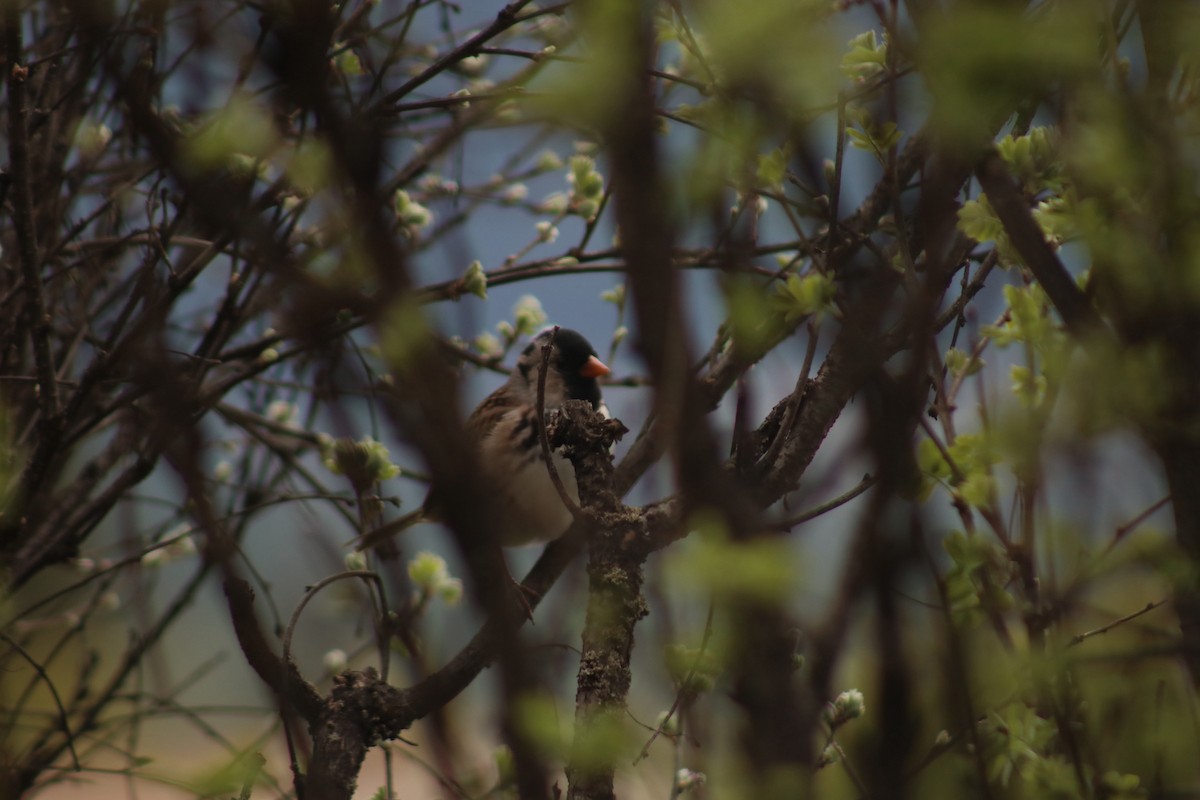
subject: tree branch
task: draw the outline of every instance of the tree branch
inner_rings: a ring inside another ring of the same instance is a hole
[[[976,166],[975,173],[994,211],[1002,223],[1010,241],[1043,288],[1068,327],[1074,333],[1081,336],[1094,333],[1101,329],[1100,321],[1083,293],[1078,287],[1043,235],[1029,208],[1010,176],[1000,155],[992,148]]]
[[[32,194],[31,161],[27,124],[29,109],[26,91],[29,69],[21,65],[23,54],[22,22],[19,3],[10,3],[5,6],[3,19],[8,109],[9,166],[11,170],[11,196],[19,262],[26,300],[25,314],[29,321],[29,337],[36,365],[40,413],[38,445],[23,474],[20,498],[31,499],[49,476],[50,464],[57,453],[61,426],[58,386],[50,341],[51,323],[45,303],[34,221],[34,203]]]

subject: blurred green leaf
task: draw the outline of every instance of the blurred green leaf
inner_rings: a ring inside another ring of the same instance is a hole
[[[544,693],[528,693],[517,698],[513,710],[515,723],[526,737],[547,757],[562,758],[568,754],[569,719],[565,719],[560,715],[557,704],[551,695]]]
[[[758,157],[758,165],[756,171],[757,187],[776,192],[783,191],[783,182],[786,176],[788,164],[791,158],[790,147],[784,145]]]
[[[305,140],[296,146],[287,165],[288,177],[296,192],[305,197],[310,197],[330,185],[333,178],[333,169],[332,158],[327,145],[322,141],[310,138]]]
[[[933,125],[948,141],[972,148],[990,140],[996,127],[1028,97],[1044,94],[1055,82],[1088,76],[1095,68],[1097,60],[1095,21],[1088,2],[1064,2],[1041,5],[1028,12],[1024,5],[985,3],[957,3],[929,16],[917,57],[921,71],[934,97]]]
[[[1060,141],[1056,130],[1042,126],[1032,128],[1027,134],[1017,137],[1010,134],[997,141],[997,150],[1026,193],[1032,196],[1048,191],[1060,191],[1064,185],[1063,162],[1060,152]]]
[[[206,119],[199,123],[183,144],[183,157],[190,168],[200,171],[229,168],[237,155],[260,161],[272,154],[278,145],[278,137],[270,111],[246,95],[236,94],[223,108],[210,114]]]
[[[847,51],[843,56],[841,62],[841,71],[849,77],[864,79],[874,76],[883,70],[887,60],[887,44],[886,35],[878,42],[875,30],[869,30],[850,40]]]
[[[969,200],[965,202],[958,212],[958,228],[966,235],[979,242],[1001,242],[1007,239],[1003,226],[984,195],[980,195],[977,199]]]
[[[349,77],[355,77],[367,74],[357,53],[349,46],[344,43],[339,43],[334,47],[340,50],[334,58],[333,63],[335,69],[343,75]]]
[[[832,97],[838,81],[835,40],[826,24],[831,15],[832,6],[823,0],[726,0],[699,5],[692,24],[701,33],[710,66],[723,84],[759,86],[778,98],[780,108],[800,111]],[[769,40],[771,47],[762,46]]]
[[[986,364],[983,360],[953,347],[947,350],[944,360],[945,364],[951,375],[957,378],[968,376],[978,373]]]
[[[702,650],[678,644],[670,644],[664,650],[664,659],[667,671],[678,690],[690,693],[710,692],[720,674],[720,666],[713,649]]]
[[[777,312],[777,307],[759,281],[743,276],[734,276],[725,283],[729,324],[732,332],[734,345],[743,358],[751,361],[756,360],[778,341],[784,330],[781,316]]]
[[[869,123],[861,129],[849,127],[846,131],[852,146],[871,152],[882,163],[886,163],[887,156],[890,149],[900,142],[903,135],[894,122],[888,121],[879,124]]]
[[[770,305],[773,310],[783,315],[785,322],[790,323],[807,316],[829,310],[836,295],[837,288],[832,278],[820,272],[812,271],[802,277],[791,272],[783,282],[777,282],[770,298]]]
[[[786,540],[776,537],[761,537],[743,541],[729,540],[717,517],[706,513],[697,513],[690,522],[690,527],[697,531],[692,545],[682,551],[670,566],[678,579],[700,591],[728,599],[740,598],[769,603],[782,602],[792,589],[796,571],[793,550]]]
[[[983,618],[985,610],[995,614],[1012,606],[1012,598],[1002,589],[1008,583],[1011,567],[999,545],[992,539],[979,535],[968,535],[955,530],[943,539],[943,545],[953,564],[944,577],[946,595],[952,620],[958,625],[967,628],[977,625]]]

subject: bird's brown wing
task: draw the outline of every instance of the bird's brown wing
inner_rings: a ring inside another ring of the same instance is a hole
[[[508,412],[520,404],[511,392],[503,387],[491,393],[479,404],[468,418],[465,425],[469,440],[478,448],[483,441],[496,427]],[[439,508],[443,507],[436,487],[432,487],[423,505],[425,520],[439,520]]]
[[[496,390],[489,395],[479,404],[466,421],[466,428],[468,435],[472,442],[479,443],[492,431],[504,415],[520,404],[519,400],[506,386]]]

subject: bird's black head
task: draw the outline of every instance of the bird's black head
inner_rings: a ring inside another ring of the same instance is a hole
[[[571,329],[559,328],[556,334],[553,328],[540,332],[525,349],[518,363],[518,367],[536,392],[536,381],[537,369],[540,365],[542,349],[553,336],[553,347],[550,358],[551,369],[561,378],[566,399],[585,400],[595,408],[599,408],[601,400],[597,378],[609,374],[609,368],[600,361],[595,350],[585,337]]]

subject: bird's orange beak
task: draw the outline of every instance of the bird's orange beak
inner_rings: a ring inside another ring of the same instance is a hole
[[[581,369],[580,368],[579,374],[587,378],[596,378],[610,374],[611,370],[595,356],[590,356]]]

